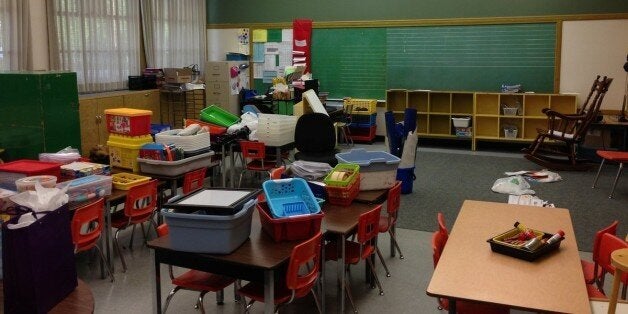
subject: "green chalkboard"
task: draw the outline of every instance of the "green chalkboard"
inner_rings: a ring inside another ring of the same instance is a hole
[[[499,91],[502,84],[510,85],[521,84],[524,90],[539,92],[553,92],[555,61],[556,23],[538,23],[532,24],[450,26],[387,28],[386,49],[387,88],[484,91]]]
[[[386,28],[336,28],[334,29],[313,29],[311,55],[311,66],[314,78],[319,79],[320,91],[330,92],[329,98],[340,98],[344,97],[384,99],[386,87]]]

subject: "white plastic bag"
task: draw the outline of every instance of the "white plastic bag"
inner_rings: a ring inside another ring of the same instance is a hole
[[[497,179],[494,183],[492,187],[492,191],[499,193],[508,194],[518,195],[529,194],[535,194],[535,191],[531,190],[528,182],[521,176],[517,175],[504,178]]]

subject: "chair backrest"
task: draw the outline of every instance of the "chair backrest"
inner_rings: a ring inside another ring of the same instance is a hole
[[[283,174],[284,173],[286,169],[285,166],[280,166],[280,167],[272,169],[270,172],[270,178],[274,180],[281,179]]]
[[[578,141],[584,138],[590,124],[595,121],[599,113],[600,108],[605,95],[613,79],[605,77],[600,78],[599,74],[594,81],[587,97],[585,101],[578,111],[578,114],[587,116],[579,124],[574,134],[574,139]]]
[[[163,223],[164,224],[160,224],[157,228],[157,234],[159,237],[167,235],[169,233],[169,229],[167,224]]]
[[[358,223],[357,238],[358,242],[362,245],[366,244],[378,235],[379,231],[379,224],[380,216],[382,205],[379,205],[368,211],[369,212],[362,213],[359,217]]]
[[[294,138],[296,148],[301,152],[311,153],[316,152],[324,152],[333,151],[336,144],[335,129],[332,120],[328,115],[321,113],[308,113],[301,116],[297,121],[295,128],[295,133]]]
[[[401,183],[403,182],[399,181],[395,181],[397,182],[389,189],[387,197],[387,211],[389,215],[389,217],[394,218],[396,218],[398,210],[400,207]]]
[[[602,239],[602,235],[607,233],[609,234],[616,235],[616,230],[618,225],[618,221],[616,220],[608,226],[596,232],[592,252],[592,260],[597,263],[599,258],[599,251],[600,243]]]
[[[600,242],[598,263],[603,270],[608,273],[614,274],[615,270],[614,266],[611,265],[611,253],[614,251],[619,249],[628,248],[628,242],[612,234],[604,233]],[[628,283],[628,273],[624,273],[622,277],[622,282]]]
[[[449,232],[447,228],[445,223],[445,219],[443,213],[439,212],[438,214],[437,212],[437,219],[439,231],[443,232],[445,235],[446,236],[448,237]]]
[[[294,247],[291,254],[286,275],[286,287],[292,290],[309,290],[315,283],[319,275],[321,249],[322,233],[319,231],[316,235]],[[306,268],[308,272],[302,273],[299,272],[305,268]]]
[[[72,240],[75,246],[75,252],[86,250],[92,248],[97,242],[101,234],[104,222],[104,198],[100,198],[95,201],[79,208],[75,209],[71,225]],[[96,222],[94,227],[91,222]],[[86,230],[86,232],[82,233],[82,229]],[[88,226],[88,228],[83,228],[84,226]]]
[[[199,189],[203,187],[207,168],[203,167],[186,173],[184,176],[183,185],[183,194],[185,195],[191,192]]]
[[[243,158],[254,159],[259,159],[263,160],[266,156],[265,145],[263,142],[249,141],[240,141],[240,146],[242,153]]]
[[[124,215],[130,218],[131,223],[136,223],[148,220],[151,216],[157,205],[157,180],[154,179],[146,183],[131,187],[128,191],[126,198],[124,209]]]
[[[448,239],[448,235],[442,231],[440,230],[439,230],[434,232],[432,238],[433,260],[434,267],[435,269],[441,256],[445,246]]]

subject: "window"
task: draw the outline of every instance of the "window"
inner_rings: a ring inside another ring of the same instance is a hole
[[[22,37],[23,25],[19,24],[23,19],[18,18],[23,14],[28,12],[28,8],[26,4],[19,0],[0,0],[0,71],[19,70],[24,70],[26,65],[26,52],[23,56],[18,54],[20,44],[22,39],[28,39]]]
[[[53,0],[48,2],[50,49],[51,68],[55,70],[69,70],[77,73],[79,93],[126,89],[129,75],[137,75],[140,71],[140,27],[139,2],[124,0]]]

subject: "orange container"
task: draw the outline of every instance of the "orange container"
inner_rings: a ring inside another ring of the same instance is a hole
[[[201,126],[203,128],[207,128],[208,132],[209,131],[210,135],[220,135],[225,133],[227,129],[225,127],[206,122],[200,120],[194,119],[184,119],[185,128],[192,124],[197,124]]]
[[[110,133],[132,136],[150,135],[151,129],[151,119],[152,111],[148,110],[144,110],[127,108],[117,108],[113,109],[105,109],[107,128]]]

